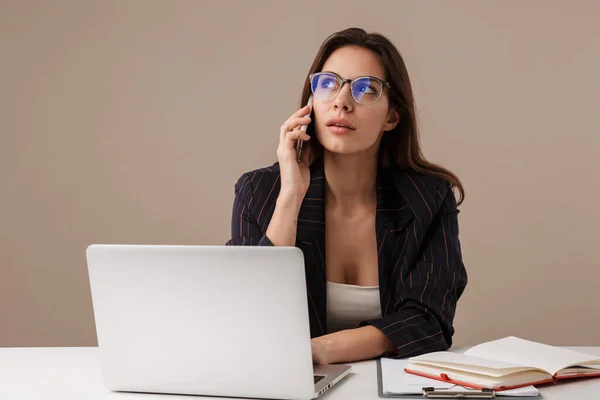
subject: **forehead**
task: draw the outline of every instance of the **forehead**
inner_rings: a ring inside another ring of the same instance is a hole
[[[356,46],[345,46],[334,51],[326,61],[322,69],[324,71],[330,71],[336,73],[345,79],[353,79],[359,76],[373,76],[385,80],[385,74],[383,66],[376,53],[370,50]]]

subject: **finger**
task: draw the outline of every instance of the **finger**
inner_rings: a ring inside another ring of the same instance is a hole
[[[311,112],[311,108],[307,105],[299,110],[293,114],[282,124],[282,129],[284,125],[285,126],[288,126],[291,122],[291,121],[304,117],[310,117]],[[292,129],[287,129],[290,130]]]
[[[298,139],[300,139],[306,141],[310,140],[310,136],[304,132],[298,129],[287,133],[286,135],[285,142],[285,148],[289,150],[291,150],[295,149],[295,146]]]
[[[283,142],[285,139],[285,135],[299,127],[303,125],[308,125],[311,121],[311,119],[307,117],[306,118],[300,117],[292,120],[288,121],[281,126],[280,133],[280,142]]]
[[[306,105],[298,110],[293,114],[292,114],[291,118],[294,118],[307,115],[310,113],[310,109],[311,109],[309,105]]]
[[[309,117],[297,117],[299,118],[295,118],[288,121],[282,125],[282,129],[286,132],[291,131],[303,125],[307,125],[311,122],[311,118]]]

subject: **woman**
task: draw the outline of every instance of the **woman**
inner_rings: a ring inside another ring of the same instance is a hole
[[[281,127],[277,164],[245,173],[236,184],[232,221],[232,236],[227,245],[296,246],[304,251],[313,357],[315,363],[334,363],[358,361],[382,356],[402,358],[451,347],[456,304],[468,283],[458,238],[457,203],[452,189],[456,187],[464,199],[463,186],[454,174],[425,160],[421,153],[411,86],[406,68],[398,51],[390,41],[378,34],[368,34],[362,29],[352,28],[334,34],[323,43],[312,65],[302,95],[303,105],[313,93],[312,120],[308,105],[294,113]],[[296,143],[299,138],[304,145],[301,160],[296,160]],[[309,128],[304,132],[300,128],[307,123]]]

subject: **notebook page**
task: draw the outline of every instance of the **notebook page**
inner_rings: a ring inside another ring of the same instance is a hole
[[[582,353],[534,342],[511,336],[501,339],[481,344],[468,350],[464,354],[503,362],[529,366],[539,368],[549,372],[553,375],[559,371],[571,365],[598,360],[598,357]]]
[[[413,363],[418,363],[454,369],[471,373],[475,373],[495,377],[499,377],[518,372],[530,370],[531,367],[493,360],[464,354],[445,351],[429,353],[408,359]]]

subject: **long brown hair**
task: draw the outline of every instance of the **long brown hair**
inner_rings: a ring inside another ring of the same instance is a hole
[[[377,54],[383,65],[385,72],[385,79],[390,83],[389,98],[389,106],[397,111],[400,117],[400,121],[395,128],[384,133],[380,144],[378,158],[381,166],[397,165],[402,168],[409,169],[419,173],[441,177],[450,182],[451,186],[457,188],[460,194],[459,205],[464,200],[465,194],[463,186],[457,176],[445,168],[427,161],[424,157],[421,149],[413,93],[407,69],[401,55],[392,42],[379,33],[368,33],[364,30],[359,28],[349,28],[332,34],[324,41],[319,50],[308,73],[320,72],[326,61],[335,50],[347,46],[357,46],[368,49]],[[323,153],[323,147],[314,136],[310,142],[311,150],[311,162],[321,157]],[[301,98],[301,106],[305,105],[311,93],[310,82],[306,79]],[[309,131],[313,128],[309,125]]]

